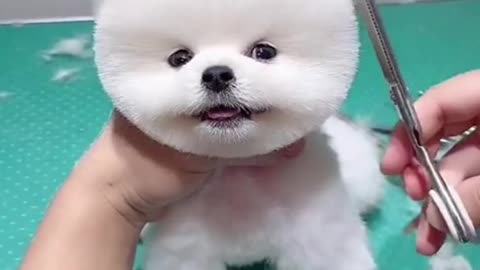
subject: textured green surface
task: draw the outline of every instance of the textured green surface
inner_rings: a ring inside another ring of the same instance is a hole
[[[47,49],[59,39],[91,32],[92,23],[71,23],[67,24],[34,25],[18,28],[0,25],[0,270],[16,269],[26,248],[52,197],[78,158],[95,137],[106,119],[111,108],[109,101],[101,90],[92,60],[59,59],[46,63],[40,56],[43,50]],[[414,95],[455,74],[480,66],[480,37],[478,29],[480,22],[480,1],[472,0],[425,4],[383,7],[382,12],[406,79]],[[389,186],[387,198],[379,214],[369,220],[372,244],[381,269],[396,270],[427,269],[427,260],[415,254],[413,236],[405,237],[402,233],[403,226],[417,209],[395,186]],[[378,125],[386,127],[393,125],[396,120],[381,74],[364,30],[362,28],[362,56],[360,70],[351,95],[343,110],[350,115],[369,119]],[[81,67],[81,71],[74,81],[67,83],[52,82],[51,78],[57,68]],[[479,248],[466,246],[461,249],[471,260],[474,269],[480,269]]]

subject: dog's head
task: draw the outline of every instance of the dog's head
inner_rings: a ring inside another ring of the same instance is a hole
[[[98,12],[95,39],[96,60],[102,84],[118,109],[131,121],[155,140],[185,152],[220,157],[244,157],[267,153],[291,143],[322,125],[325,120],[338,110],[347,93],[356,71],[358,48],[356,20],[351,0],[108,0],[104,1]]]

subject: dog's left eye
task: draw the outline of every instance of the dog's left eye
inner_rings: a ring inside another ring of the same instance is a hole
[[[272,59],[276,57],[277,55],[277,50],[271,45],[263,43],[259,44],[258,44],[252,48],[251,53],[250,53],[252,58],[263,61],[267,61]]]
[[[182,66],[186,64],[193,59],[193,53],[190,51],[186,49],[180,49],[173,53],[168,59],[168,61],[169,65],[175,68],[181,67]]]

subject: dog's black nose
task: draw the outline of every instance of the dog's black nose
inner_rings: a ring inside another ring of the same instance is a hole
[[[206,88],[214,92],[218,93],[228,89],[229,85],[235,80],[235,77],[232,69],[226,66],[214,66],[207,68],[204,72],[202,76],[202,82]]]

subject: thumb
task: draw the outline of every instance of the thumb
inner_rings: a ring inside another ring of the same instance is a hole
[[[464,181],[457,186],[456,189],[473,223],[476,228],[480,227],[480,176],[475,176]],[[448,231],[446,225],[437,208],[433,203],[429,203],[426,212],[427,219],[430,224],[437,229],[446,232]]]

